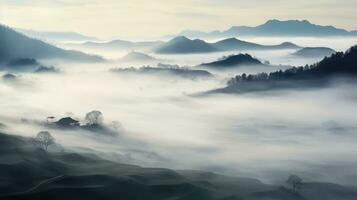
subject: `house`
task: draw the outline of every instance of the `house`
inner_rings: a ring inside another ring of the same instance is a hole
[[[54,123],[57,125],[61,127],[68,127],[66,128],[75,127],[79,127],[80,125],[79,121],[72,119],[74,118],[68,117],[64,117],[66,118],[62,118],[56,122]]]

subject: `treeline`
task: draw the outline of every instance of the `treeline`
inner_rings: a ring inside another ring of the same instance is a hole
[[[278,81],[301,80],[313,80],[329,78],[329,77],[337,75],[342,75],[353,76],[357,75],[357,46],[353,46],[348,50],[344,53],[342,52],[338,52],[334,54],[329,57],[326,57],[321,61],[315,64],[298,67],[293,67],[286,70],[281,70],[274,72],[269,73],[247,74],[238,75],[234,77],[227,82],[228,86],[233,86],[240,83],[245,82],[255,82]]]

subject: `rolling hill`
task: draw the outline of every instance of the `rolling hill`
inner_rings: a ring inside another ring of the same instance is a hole
[[[113,200],[120,199],[143,200],[167,200],[171,199],[184,200],[269,200],[312,200],[316,199],[333,200],[339,199],[350,200],[357,198],[357,189],[350,187],[327,183],[303,183],[303,187],[296,193],[282,186],[265,184],[256,179],[226,176],[206,171],[184,170],[173,170],[162,168],[147,168],[119,163],[104,159],[92,153],[79,153],[67,150],[61,151],[50,150],[45,151],[33,145],[30,138],[16,136],[0,133],[0,199],[13,200],[46,200],[50,199],[59,200],[75,199],[80,200],[95,200],[100,199]]]

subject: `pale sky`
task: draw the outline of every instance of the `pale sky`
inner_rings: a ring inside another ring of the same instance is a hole
[[[93,36],[102,37],[153,37],[177,33],[185,29],[192,29],[205,31],[218,29],[223,30],[233,25],[246,25],[253,26],[261,24],[272,18],[283,20],[292,19],[306,19],[314,23],[324,25],[332,25],[350,30],[357,29],[357,0],[0,0],[0,22],[13,27],[52,31],[74,31]]]

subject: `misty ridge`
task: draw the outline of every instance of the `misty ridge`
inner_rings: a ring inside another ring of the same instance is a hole
[[[182,199],[223,200],[227,199],[248,200],[357,200],[357,161],[353,159],[357,151],[355,144],[357,140],[355,119],[357,96],[356,84],[357,62],[357,49],[353,32],[332,27],[312,24],[307,21],[292,20],[286,21],[270,20],[264,24],[256,27],[233,27],[226,31],[203,32],[185,31],[166,40],[138,41],[115,40],[107,41],[73,32],[43,32],[0,26],[0,185],[0,199],[131,199]],[[252,41],[237,39],[247,35],[252,36]],[[277,33],[288,38],[270,39]],[[300,36],[313,37],[301,40]],[[313,39],[322,44],[311,43]],[[255,36],[270,36],[262,39]]]
[[[251,74],[245,74],[239,75],[233,78],[227,83],[227,88],[216,90],[216,92],[239,92],[262,91],[272,89],[277,89],[307,87],[320,87],[327,84],[332,78],[337,78],[344,77],[353,79],[356,75],[357,69],[357,46],[353,46],[344,53],[340,52],[335,53],[329,57],[326,57],[321,61],[313,65],[307,65],[303,67],[296,67],[288,69],[284,71],[280,70],[275,72],[268,73],[261,73],[253,75]]]

